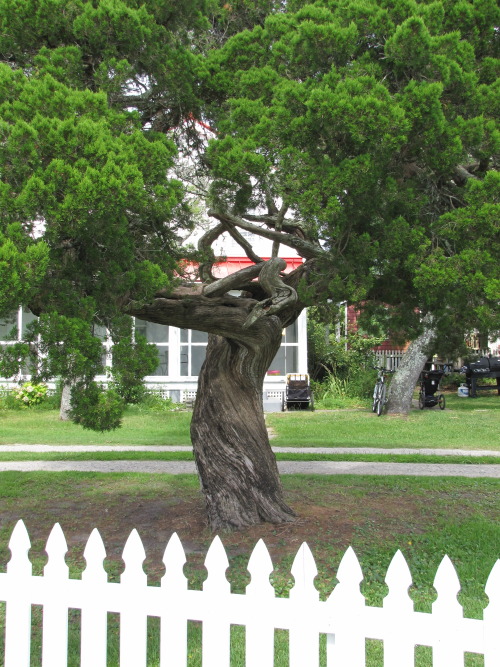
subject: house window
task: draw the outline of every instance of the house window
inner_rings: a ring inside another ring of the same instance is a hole
[[[0,320],[0,345],[3,349],[10,344],[20,341],[25,334],[27,325],[38,318],[26,307],[22,307],[19,311],[1,319]],[[31,370],[28,364],[20,365],[18,373],[24,376],[31,375]]]
[[[148,342],[155,345],[158,352],[159,362],[157,367],[151,376],[167,376],[169,373],[169,328],[168,326],[142,320],[135,317],[135,331],[145,337]]]
[[[201,368],[206,356],[206,348],[208,341],[208,333],[187,329],[180,329],[180,376],[187,377],[199,376]]]
[[[13,343],[12,338],[13,335],[17,341],[18,325],[18,313],[14,313],[7,317],[0,319],[0,342],[4,343],[9,341]],[[12,330],[15,328],[14,333]]]
[[[298,328],[297,321],[282,331],[282,343],[267,372],[268,376],[282,376],[290,373],[294,373],[298,372]]]
[[[34,321],[38,319],[30,310],[26,308],[22,308],[22,336],[23,338],[27,332],[27,325]]]

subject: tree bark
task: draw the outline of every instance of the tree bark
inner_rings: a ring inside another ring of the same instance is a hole
[[[429,354],[428,350],[436,335],[436,330],[433,325],[433,319],[431,315],[427,315],[424,321],[424,329],[421,335],[413,341],[412,341],[391,381],[389,390],[387,406],[387,414],[401,414],[406,415],[410,412],[413,394],[419,378],[420,374],[423,370]]]
[[[270,446],[263,413],[262,394],[264,377],[281,344],[283,328],[295,321],[303,307],[297,297],[294,286],[306,269],[305,264],[284,279],[281,273],[286,265],[282,259],[274,258],[203,287],[199,285],[181,286],[170,294],[159,294],[150,304],[130,305],[129,313],[149,321],[208,332],[209,338],[205,361],[200,372],[191,428],[191,435],[196,463],[206,504],[209,525],[214,530],[239,528],[263,522],[280,523],[294,520],[294,512],[285,503],[275,457]],[[249,281],[258,275],[259,281],[253,283],[266,298],[260,300],[228,294],[228,290],[245,289]]]
[[[191,433],[196,463],[206,504],[209,524],[212,530],[233,529],[265,522],[277,523],[294,521],[294,512],[285,503],[275,457],[270,446],[262,409],[262,391],[264,376],[281,343],[282,325],[277,317],[266,318],[267,335],[261,337],[260,343],[245,344],[230,338],[210,334],[205,363],[200,372],[191,428]]]
[[[70,421],[69,413],[71,408],[71,393],[72,383],[64,382],[62,386],[60,409],[59,418],[63,421]]]

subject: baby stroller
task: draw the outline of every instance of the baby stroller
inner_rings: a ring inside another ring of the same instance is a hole
[[[288,374],[287,379],[286,390],[283,396],[283,410],[302,410],[307,409],[314,410],[314,406],[313,393],[310,388],[309,377],[307,374]]]
[[[445,372],[444,370],[439,370],[433,369],[431,370],[425,370],[420,374],[420,379],[419,407],[422,411],[425,407],[433,407],[438,405],[441,410],[445,410],[445,396],[441,393],[436,393],[439,389],[439,384]]]

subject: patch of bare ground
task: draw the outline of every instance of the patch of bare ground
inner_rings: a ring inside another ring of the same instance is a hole
[[[13,527],[18,518],[22,518],[26,525],[33,545],[32,554],[43,560],[45,543],[55,522],[60,522],[68,543],[68,560],[78,571],[85,568],[83,553],[87,539],[94,528],[98,528],[106,547],[108,569],[116,576],[123,570],[122,551],[130,532],[135,528],[139,531],[147,556],[144,566],[152,581],[158,581],[164,571],[162,560],[164,549],[171,535],[176,531],[182,542],[188,558],[187,572],[200,577],[206,552],[214,536],[207,528],[203,500],[196,492],[153,498],[137,493],[112,493],[94,498],[75,488],[71,498],[47,498],[43,503],[25,507],[7,508],[0,502],[0,520],[3,527]],[[362,498],[332,489],[320,497],[308,497],[307,490],[301,492],[297,487],[287,493],[287,499],[298,515],[296,522],[278,525],[263,524],[221,535],[229,557],[248,557],[259,539],[263,538],[274,562],[294,556],[302,543],[307,542],[318,561],[331,561],[332,553],[342,554],[352,541],[359,527],[368,526],[374,540],[381,540],[399,533],[420,532],[428,522],[421,501],[374,491],[365,493]]]

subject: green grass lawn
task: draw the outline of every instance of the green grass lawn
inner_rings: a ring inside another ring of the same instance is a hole
[[[333,447],[352,447],[476,449],[500,450],[500,397],[493,395],[472,399],[459,398],[454,395],[447,395],[447,410],[432,409],[412,410],[408,418],[389,416],[376,417],[368,407],[355,410],[273,413],[266,414],[266,420],[273,433],[272,446],[304,446]],[[190,445],[189,428],[192,413],[187,411],[171,412],[146,411],[135,407],[128,407],[121,429],[106,433],[94,433],[69,422],[60,422],[56,410],[0,410],[0,444],[108,445]]]
[[[275,446],[362,447],[403,448],[483,449],[500,450],[500,397],[495,395],[485,396],[475,399],[466,399],[448,394],[446,410],[442,411],[437,408],[411,411],[408,417],[382,415],[378,417],[369,410],[342,410],[329,412],[271,413],[266,418],[276,435],[271,442]]]
[[[190,445],[189,427],[191,419],[191,411],[166,412],[147,411],[134,407],[129,407],[126,412],[122,427],[114,431],[101,433],[87,430],[71,422],[61,422],[57,410],[30,409],[18,410],[0,410],[0,444],[42,444],[67,445]]]

